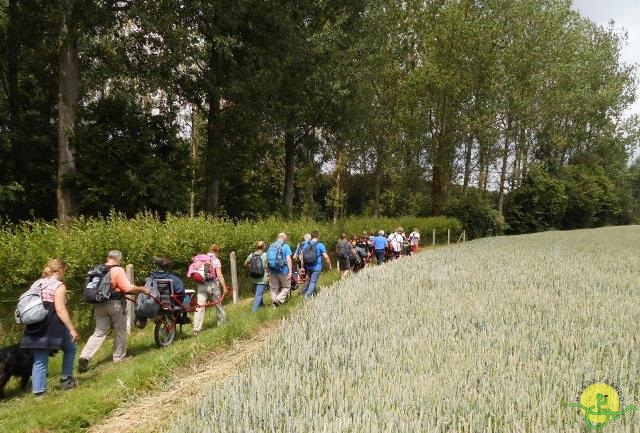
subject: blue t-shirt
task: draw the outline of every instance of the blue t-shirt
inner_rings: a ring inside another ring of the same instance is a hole
[[[284,266],[278,270],[270,269],[270,273],[274,275],[284,275],[288,274],[289,270],[288,266],[286,262],[287,257],[288,257],[292,256],[292,252],[291,248],[288,244],[284,243],[283,242],[281,250],[283,259],[285,262]]]
[[[377,235],[373,240],[374,245],[374,249],[379,250],[383,250],[387,248],[387,238],[383,236]]]
[[[313,272],[318,271],[322,271],[323,265],[323,254],[326,253],[326,248],[324,244],[315,240],[313,240],[305,245],[305,250],[312,244],[317,244],[316,248],[317,258],[315,265],[309,266],[305,266],[306,270]]]

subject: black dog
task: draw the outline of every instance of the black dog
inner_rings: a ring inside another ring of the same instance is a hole
[[[5,398],[4,389],[11,376],[21,377],[21,385],[24,390],[28,383],[32,373],[33,360],[33,356],[30,350],[21,349],[19,344],[0,349],[0,398]]]

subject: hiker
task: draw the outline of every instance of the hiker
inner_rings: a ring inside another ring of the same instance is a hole
[[[363,268],[369,263],[371,256],[371,252],[370,254],[371,249],[370,245],[368,232],[365,231],[360,238],[356,240],[355,250],[363,262]]]
[[[20,349],[31,349],[33,355],[32,376],[32,391],[35,396],[43,396],[47,390],[47,378],[49,358],[51,351],[63,350],[62,374],[59,385],[64,391],[77,386],[77,382],[72,373],[77,348],[75,343],[79,336],[71,319],[66,306],[67,300],[67,291],[63,280],[68,267],[67,263],[60,259],[53,259],[48,261],[42,272],[41,278],[33,284],[42,287],[40,297],[47,312],[47,317],[43,322],[27,325],[20,345]]]
[[[170,259],[166,257],[154,257],[151,262],[156,266],[156,270],[152,271],[145,285],[146,287],[150,287],[151,281],[159,279],[167,279],[172,281],[173,293],[188,310],[191,299],[191,295],[187,296],[185,294],[184,282],[177,276],[169,272],[172,263]],[[179,323],[185,324],[190,322],[189,321],[186,310],[183,314]]]
[[[342,233],[340,239],[337,244],[336,248],[336,252],[338,256],[339,261],[339,265],[341,273],[341,277],[344,278],[349,275],[351,267],[350,260],[352,247],[350,242],[346,233]]]
[[[173,294],[180,297],[182,299],[185,294],[185,290],[183,281],[179,277],[174,274],[170,273],[169,270],[171,267],[171,260],[166,257],[156,257],[152,259],[152,264],[156,266],[156,270],[151,272],[150,277],[152,279],[168,279],[172,281],[173,285]]]
[[[402,228],[398,227],[395,232],[391,233],[388,238],[388,243],[391,248],[392,258],[397,259],[401,257],[403,253],[404,239],[402,233]]]
[[[254,287],[255,295],[252,308],[252,312],[256,312],[260,306],[264,306],[263,296],[269,281],[269,273],[267,264],[266,243],[263,241],[259,241],[256,246],[256,250],[249,254],[243,265],[248,269]]]
[[[307,299],[311,298],[315,293],[317,282],[323,267],[323,258],[326,263],[329,270],[332,269],[331,261],[327,253],[326,247],[323,243],[319,241],[320,235],[318,231],[312,231],[310,242],[307,242],[302,252],[303,261],[306,271],[306,275],[310,275],[302,290],[306,300]]]
[[[373,245],[374,251],[377,261],[377,265],[382,265],[385,260],[385,256],[388,243],[384,230],[379,230],[378,235],[373,238]]]
[[[365,264],[362,256],[357,246],[358,244],[358,239],[354,234],[350,241],[351,246],[350,251],[350,263],[352,272],[355,273],[364,268]]]
[[[409,235],[409,241],[411,248],[412,255],[418,252],[420,240],[420,234],[417,228],[414,228],[412,232]]]
[[[302,250],[305,246],[311,239],[311,235],[312,234],[308,233],[303,236],[303,240],[299,243],[297,245],[292,257],[293,262],[296,264],[296,268],[300,269],[304,269],[304,265],[302,255]]]
[[[290,246],[286,242],[288,236],[284,233],[279,233],[276,241],[270,245],[267,251],[267,258],[269,273],[269,279],[272,304],[274,308],[281,306],[285,301],[291,289],[292,267],[292,254]]]
[[[127,343],[127,326],[125,302],[125,295],[143,293],[147,295],[151,292],[148,287],[136,286],[129,281],[121,265],[123,258],[122,253],[117,250],[111,250],[108,254],[105,266],[106,272],[105,278],[110,282],[111,291],[107,300],[95,304],[95,328],[94,332],[87,342],[79,358],[78,370],[81,374],[88,370],[89,361],[99,349],[105,340],[112,327],[115,332],[112,356],[113,363],[121,362],[126,357]]]
[[[222,264],[218,257],[221,250],[218,245],[212,244],[208,254],[195,256],[189,270],[188,277],[197,272],[202,272],[206,275],[205,279],[197,284],[197,305],[193,320],[193,334],[196,335],[200,333],[203,325],[206,306],[210,298],[215,305],[218,327],[227,321],[226,314],[221,304],[223,298],[228,292],[222,269]]]

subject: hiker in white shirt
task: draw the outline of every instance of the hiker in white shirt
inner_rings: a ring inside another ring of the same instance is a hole
[[[409,242],[411,246],[411,250],[412,254],[418,253],[417,252],[419,247],[420,239],[420,233],[419,233],[417,228],[414,228],[412,232],[410,233],[409,238]]]
[[[402,228],[399,227],[395,232],[391,233],[388,237],[388,241],[391,246],[394,258],[399,258],[402,254],[404,239],[402,235]]]

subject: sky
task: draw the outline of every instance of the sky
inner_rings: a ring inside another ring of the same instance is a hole
[[[606,26],[612,19],[617,27],[625,28],[628,32],[627,46],[623,48],[621,55],[622,61],[629,64],[636,63],[640,64],[640,0],[573,0],[574,8],[582,14],[598,24]],[[629,114],[640,114],[640,94],[638,94],[636,103],[629,110]]]

